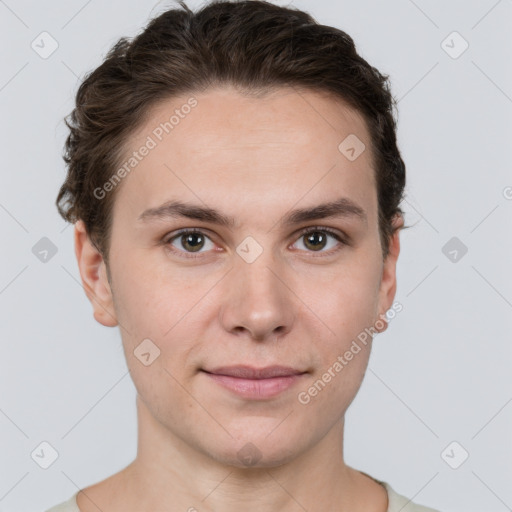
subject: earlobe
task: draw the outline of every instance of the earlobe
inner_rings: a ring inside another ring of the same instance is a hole
[[[402,215],[396,217],[393,224],[395,230],[389,241],[389,252],[384,262],[383,267],[379,295],[379,324],[385,324],[378,332],[383,332],[387,329],[388,325],[386,317],[386,312],[391,308],[396,292],[397,285],[396,276],[396,265],[400,250],[400,230],[404,223]]]
[[[111,288],[108,281],[105,262],[101,254],[92,243],[86,231],[85,226],[82,220],[78,220],[75,225],[74,237],[75,245],[75,253],[83,286],[86,294],[92,305],[94,318],[101,324],[108,327],[113,327],[119,324],[117,319],[113,303],[113,298]]]

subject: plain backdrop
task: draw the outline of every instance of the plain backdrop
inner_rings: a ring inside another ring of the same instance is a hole
[[[354,38],[360,54],[390,78],[394,95],[399,101],[399,144],[407,167],[406,222],[414,227],[402,232],[396,300],[404,306],[384,334],[377,335],[365,380],[346,417],[345,462],[384,481],[414,501],[448,512],[500,512],[512,509],[512,348],[509,322],[512,314],[512,182],[510,143],[512,138],[511,1],[373,0],[294,0],[291,5],[308,11],[320,22],[341,28]],[[85,73],[98,66],[118,37],[135,35],[155,15],[174,4],[130,0],[48,1],[0,0],[0,121],[1,159],[0,218],[1,240],[0,282],[1,340],[0,377],[0,512],[41,511],[68,498],[79,489],[108,477],[132,461],[136,453],[135,389],[127,371],[118,330],[97,324],[80,282],[73,246],[73,229],[59,217],[54,202],[66,172],[61,154],[67,132],[62,120],[72,109],[76,90]],[[58,45],[51,55],[42,57],[41,37],[47,52]],[[41,247],[51,248],[42,262]],[[202,2],[190,1],[188,5],[195,9]]]

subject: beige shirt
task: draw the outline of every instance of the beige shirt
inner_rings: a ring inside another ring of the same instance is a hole
[[[428,507],[413,503],[405,497],[396,493],[386,482],[375,480],[385,487],[388,494],[388,507],[386,512],[438,512],[440,511]],[[76,497],[79,491],[78,490],[73,496],[66,501],[49,509],[44,512],[81,512],[76,503]]]

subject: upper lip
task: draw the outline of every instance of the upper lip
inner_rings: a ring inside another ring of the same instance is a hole
[[[213,374],[229,376],[248,379],[262,379],[296,375],[302,374],[306,372],[291,367],[283,366],[270,366],[262,368],[257,368],[245,365],[218,367],[211,370],[204,370],[205,372]]]

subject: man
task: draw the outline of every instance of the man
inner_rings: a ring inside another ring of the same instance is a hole
[[[405,168],[396,144],[392,97],[385,78],[358,55],[348,34],[317,24],[307,13],[257,1],[212,3],[194,14],[183,4],[157,17],[134,41],[121,40],[79,88],[75,108],[68,122],[71,132],[66,144],[67,178],[56,201],[63,217],[75,223],[75,248],[82,281],[97,321],[106,326],[119,326],[126,360],[137,391],[138,450],[136,459],[120,472],[77,493],[52,511],[256,511],[425,512],[433,510],[410,502],[385,483],[346,465],[343,458],[344,415],[363,381],[374,333],[387,329],[386,312],[394,306],[399,234],[405,223],[399,206],[405,183]]]

